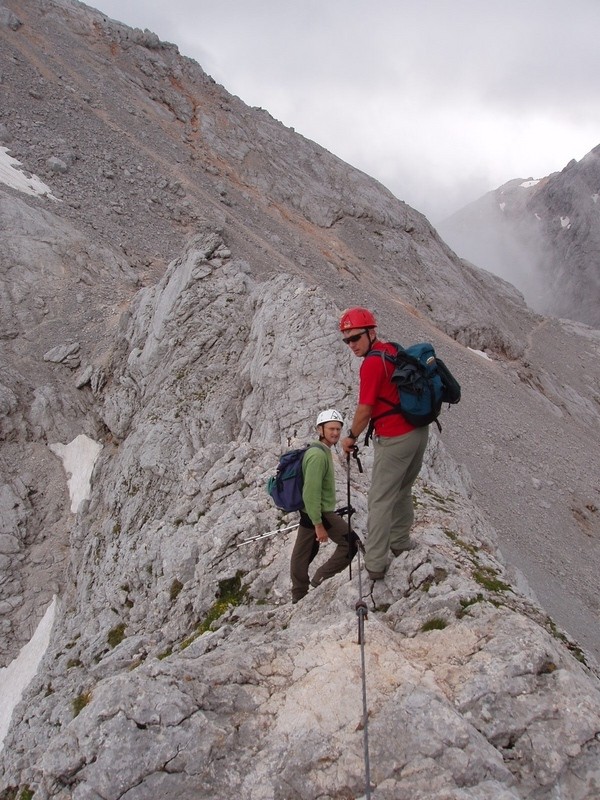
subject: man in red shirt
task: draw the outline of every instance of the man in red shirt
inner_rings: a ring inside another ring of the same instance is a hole
[[[357,357],[364,359],[359,372],[360,383],[358,403],[349,433],[341,442],[345,453],[350,453],[357,439],[372,420],[374,427],[374,464],[368,499],[368,533],[365,545],[365,565],[371,580],[381,580],[385,574],[389,549],[395,556],[415,546],[409,535],[414,519],[412,487],[419,473],[428,439],[428,426],[416,428],[406,421],[399,411],[390,414],[391,407],[398,404],[398,390],[390,380],[394,366],[384,358],[383,353],[395,354],[394,345],[377,339],[375,318],[369,310],[361,307],[346,309],[339,322],[343,338]],[[372,351],[381,352],[381,357],[366,355]]]

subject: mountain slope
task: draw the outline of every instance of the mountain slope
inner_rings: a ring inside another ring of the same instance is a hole
[[[517,180],[511,181],[454,214],[437,226],[441,235],[460,255],[514,283],[524,294],[528,302],[540,312],[582,321],[596,328],[600,327],[600,159],[600,145],[578,162],[573,160],[561,171],[540,180]]]
[[[5,96],[0,133],[11,155],[50,186],[53,197],[30,195],[0,184],[1,424],[2,663],[11,661],[55,594],[59,596],[49,652],[14,716],[2,755],[2,786],[7,798],[30,784],[40,797],[351,797],[363,793],[359,653],[354,645],[359,577],[339,576],[291,608],[287,573],[291,539],[285,531],[251,546],[242,541],[285,524],[263,489],[280,451],[311,436],[317,409],[334,404],[349,416],[356,401],[356,363],[340,340],[335,324],[342,308],[359,301],[375,309],[383,336],[400,341],[430,339],[461,380],[465,398],[442,418],[443,432],[432,436],[417,493],[417,550],[393,562],[387,580],[371,594],[361,585],[369,610],[367,646],[373,777],[380,797],[481,796],[496,798],[587,796],[598,779],[599,692],[594,660],[600,653],[597,631],[599,336],[587,327],[534,315],[511,285],[456,258],[424,219],[368,177],[218,87],[193,63],[149,32],[131,31],[77,2],[6,2],[0,17],[0,60]],[[83,434],[102,445],[85,495],[75,505],[56,453]],[[371,453],[363,450],[364,476],[351,471],[358,533],[364,534]],[[345,464],[338,464],[338,498],[346,497]],[[523,570],[545,607],[534,599],[518,568]]]
[[[587,658],[520,587],[519,576],[504,566],[492,529],[470,499],[472,483],[433,434],[417,496],[417,549],[393,562],[385,582],[373,589],[341,574],[294,607],[289,603],[288,566],[291,541],[286,533],[248,545],[244,539],[283,525],[282,516],[267,501],[264,485],[286,433],[308,438],[312,420],[297,408],[299,392],[348,410],[353,402],[353,376],[346,349],[332,332],[338,310],[316,289],[285,273],[258,282],[213,230],[205,232],[170,266],[161,282],[137,294],[121,333],[128,346],[112,359],[100,414],[110,430],[94,473],[90,498],[77,515],[70,534],[70,561],[47,659],[15,715],[3,758],[7,786],[34,786],[41,796],[178,798],[359,796],[363,790],[359,655],[355,642],[357,598],[368,602],[367,645],[372,776],[381,797],[430,797],[446,792],[495,798],[551,797],[556,790],[586,798],[598,777],[599,680],[577,660]],[[371,453],[364,451],[365,477],[352,470],[352,500],[363,533]],[[338,495],[343,497],[344,471],[338,463]],[[304,321],[321,320],[324,331],[317,333]]]

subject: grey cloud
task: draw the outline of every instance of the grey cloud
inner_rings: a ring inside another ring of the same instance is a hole
[[[381,181],[397,195],[433,217],[447,215],[484,192],[514,177],[545,174],[562,168],[571,158],[583,156],[582,145],[596,146],[595,131],[600,129],[596,83],[600,68],[597,32],[600,28],[600,4],[595,0],[540,0],[427,0],[382,0],[368,4],[362,0],[244,0],[170,0],[169,4],[149,4],[142,0],[105,0],[101,9],[124,22],[153,30],[162,38],[176,43],[183,53],[196,59],[209,74],[248,104],[264,107],[274,116]]]

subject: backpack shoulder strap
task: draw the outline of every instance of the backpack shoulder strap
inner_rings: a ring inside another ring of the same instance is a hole
[[[320,443],[313,443],[311,446],[316,448],[319,449],[327,454],[330,450],[327,446]]]
[[[364,441],[365,446],[369,446],[369,442],[373,435],[374,427],[375,422],[382,417],[387,415],[400,413],[400,406],[399,402],[395,404],[385,398],[381,397],[378,400],[390,406],[389,410],[384,412],[376,417],[370,419]],[[365,356],[378,355],[385,361],[391,363],[394,367],[398,365],[398,360],[402,358],[405,353],[404,348],[399,344],[394,342],[387,343],[393,345],[396,351],[394,355],[384,350],[371,350]]]
[[[326,445],[323,445],[319,442],[312,442],[306,446],[305,449],[305,453],[312,448],[320,450],[326,453],[328,452],[329,448],[328,449]]]
[[[365,357],[376,356],[380,356],[383,361],[387,361],[394,364],[398,354],[404,352],[404,349],[398,344],[394,342],[387,343],[393,345],[396,349],[396,353],[397,354],[393,355],[382,349],[382,350],[377,349],[375,350],[371,349],[366,353]]]

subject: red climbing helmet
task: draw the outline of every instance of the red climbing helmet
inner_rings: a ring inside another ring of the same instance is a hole
[[[351,329],[362,328],[366,329],[376,327],[377,323],[373,314],[367,309],[363,307],[354,307],[345,310],[340,318],[339,329],[343,332]]]

